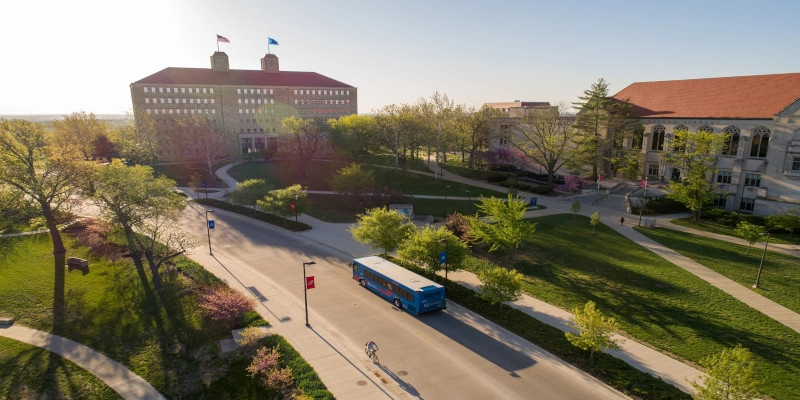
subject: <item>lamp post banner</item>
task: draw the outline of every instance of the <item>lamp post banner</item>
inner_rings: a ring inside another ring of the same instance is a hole
[[[311,289],[315,288],[314,276],[309,276],[307,277],[306,278],[306,287],[307,289]]]

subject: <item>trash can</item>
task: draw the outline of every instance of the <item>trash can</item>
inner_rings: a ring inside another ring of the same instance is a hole
[[[531,197],[529,201],[529,205],[530,207],[534,207],[537,206],[537,198],[535,197]]]

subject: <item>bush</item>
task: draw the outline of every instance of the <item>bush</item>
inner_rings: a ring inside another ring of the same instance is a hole
[[[205,205],[229,211],[252,218],[296,232],[310,230],[312,226],[302,223],[296,222],[292,219],[288,219],[272,214],[265,213],[261,211],[243,206],[236,205],[215,199],[200,199],[195,201],[196,203]]]
[[[254,300],[246,297],[240,293],[226,286],[220,285],[204,288],[198,300],[198,305],[208,317],[212,319],[226,322],[229,328],[233,329],[237,328],[237,324],[241,322],[245,314],[255,306]]]
[[[670,199],[666,197],[661,197],[659,198],[655,198],[647,201],[645,205],[645,209],[657,214],[668,214],[679,213],[687,211],[686,205],[675,200]]]
[[[494,183],[503,182],[507,180],[508,176],[505,174],[492,173],[492,174],[487,175],[486,180],[491,183]]]

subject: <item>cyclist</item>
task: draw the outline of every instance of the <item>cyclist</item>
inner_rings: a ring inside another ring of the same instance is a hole
[[[373,355],[377,356],[376,352],[380,349],[379,348],[375,342],[370,340],[370,341],[366,343],[365,347],[365,351],[371,358]]]

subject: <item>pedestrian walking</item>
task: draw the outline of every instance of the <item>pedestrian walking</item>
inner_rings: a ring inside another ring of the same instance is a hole
[[[623,217],[621,217],[620,220],[621,225],[624,226],[625,218]]]

